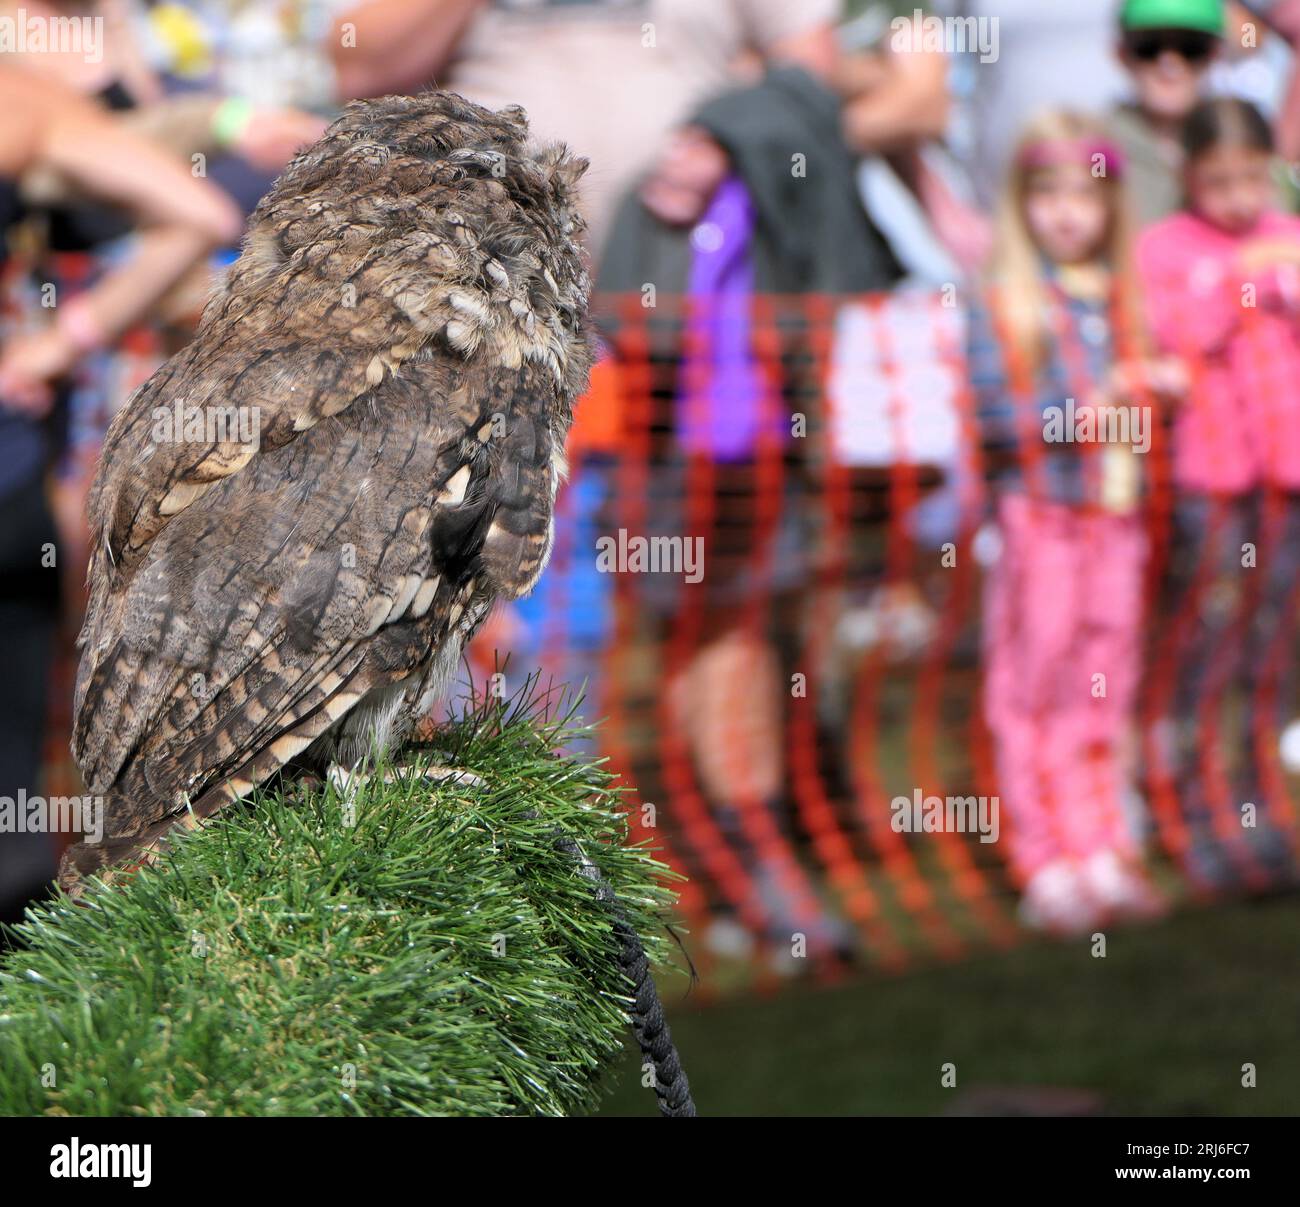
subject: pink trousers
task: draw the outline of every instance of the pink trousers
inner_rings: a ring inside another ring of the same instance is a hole
[[[1140,633],[1145,537],[1137,516],[1090,511],[1010,493],[999,502],[1002,554],[986,575],[984,710],[994,741],[1001,813],[1013,872],[1025,879],[1056,858],[1081,859],[1106,848],[1128,857],[1138,850],[1121,802],[1128,776],[1128,749],[1141,664]]]

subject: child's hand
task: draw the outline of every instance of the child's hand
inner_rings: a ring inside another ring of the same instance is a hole
[[[23,335],[9,341],[0,359],[0,405],[39,419],[47,414],[53,403],[52,383],[71,369],[77,358],[77,349],[57,325],[36,333]]]
[[[698,221],[707,209],[715,191],[730,171],[730,158],[708,132],[698,127],[686,126],[672,133],[659,159],[640,189],[641,200],[648,210],[663,222],[673,226],[688,226]]]
[[[1126,400],[1148,394],[1172,401],[1185,397],[1190,388],[1190,376],[1186,364],[1180,358],[1168,356],[1120,362],[1112,368],[1106,383],[1106,393],[1109,401]]]
[[[1191,375],[1187,365],[1181,358],[1170,356],[1141,362],[1145,370],[1146,386],[1152,393],[1169,400],[1180,400],[1186,397],[1191,387]]]
[[[1266,237],[1249,241],[1242,248],[1238,254],[1237,261],[1238,268],[1246,274],[1285,265],[1300,265],[1300,242],[1289,238]]]

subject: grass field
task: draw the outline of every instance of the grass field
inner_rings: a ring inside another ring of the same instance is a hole
[[[1051,1114],[1077,1108],[1119,1115],[1291,1115],[1300,1113],[1300,898],[1289,897],[1186,911],[1156,926],[1111,931],[1106,958],[1093,958],[1088,944],[1037,941],[888,979],[868,972],[835,987],[794,986],[767,998],[739,997],[696,1009],[672,984],[665,987],[670,1019],[702,1115],[1005,1113],[987,1105],[991,1097],[1036,1101]],[[640,1087],[635,1054],[628,1054],[600,1114],[653,1115],[653,1094]],[[941,1086],[942,1065],[956,1064],[956,1088]],[[1242,1065],[1256,1066],[1256,1088],[1242,1088]]]

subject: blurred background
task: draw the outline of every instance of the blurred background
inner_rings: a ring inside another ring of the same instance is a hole
[[[516,691],[531,672],[596,729],[574,743],[633,787],[631,829],[681,875],[682,938],[699,978],[666,985],[683,1059],[706,1113],[1295,1113],[1300,725],[1300,217],[1300,85],[1293,70],[1300,0],[974,0],[927,4],[857,0],[111,0],[65,3],[0,3],[0,666],[0,799],[80,793],[67,742],[87,551],[86,498],[104,431],[127,396],[190,337],[212,282],[238,254],[242,221],[284,165],[349,99],[440,86],[491,106],[523,104],[539,139],[561,139],[592,161],[583,192],[600,357],[573,431],[551,566],[534,596],[493,615],[465,668],[481,690]],[[47,890],[65,834],[0,831],[0,917],[11,922]],[[648,1114],[633,1063],[606,1110]]]

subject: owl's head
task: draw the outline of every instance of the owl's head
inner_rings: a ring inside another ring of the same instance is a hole
[[[521,205],[544,241],[576,240],[586,226],[580,210],[579,182],[590,162],[571,153],[563,143],[538,144],[530,138],[528,117],[520,105],[493,111],[447,91],[429,91],[413,96],[394,96],[351,102],[318,143],[302,152],[286,174],[287,178],[300,163],[340,169],[359,159],[376,168],[390,167],[403,156],[444,170],[434,174],[438,185],[497,183],[505,195]]]
[[[586,386],[591,357],[587,275],[580,239],[585,226],[579,207],[579,182],[588,165],[561,144],[538,145],[530,138],[527,116],[517,105],[494,112],[450,92],[430,91],[413,96],[393,96],[350,103],[318,142],[299,154],[255,212],[234,287],[256,287],[256,274],[278,272],[296,262],[319,263],[363,290],[377,287],[417,333],[402,348],[441,338],[466,357],[494,347],[508,364],[517,354],[522,366],[540,365],[561,389],[557,405],[565,412]]]

